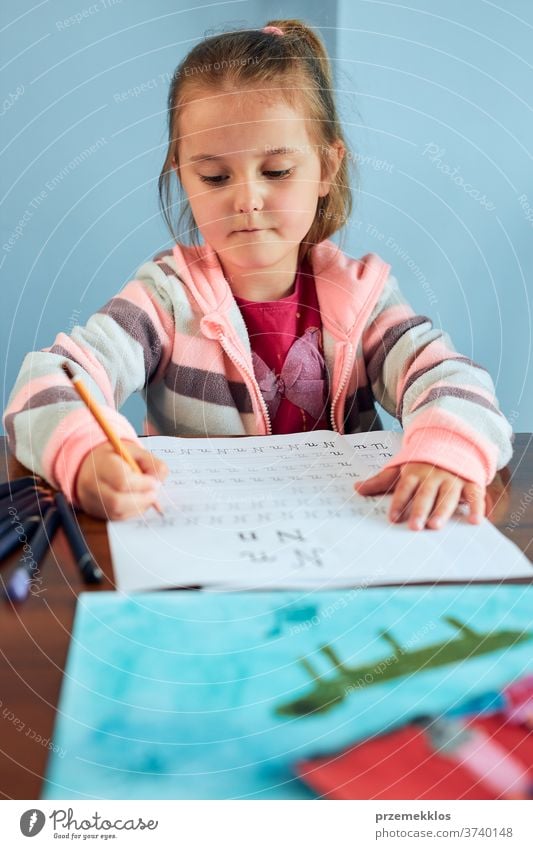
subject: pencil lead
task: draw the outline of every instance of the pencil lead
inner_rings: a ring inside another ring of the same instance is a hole
[[[69,363],[64,361],[61,365],[61,367],[64,371],[69,379],[73,380],[75,376],[69,364]]]

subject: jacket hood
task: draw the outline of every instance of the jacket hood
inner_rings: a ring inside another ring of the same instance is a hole
[[[313,272],[323,325],[336,337],[346,341],[353,338],[356,327],[367,318],[381,292],[390,268],[377,254],[369,253],[357,260],[349,256],[328,238],[310,249],[308,257]],[[176,244],[173,249],[173,254],[180,277],[205,316],[224,318],[235,303],[232,293],[217,255],[213,248],[207,243],[199,247]]]

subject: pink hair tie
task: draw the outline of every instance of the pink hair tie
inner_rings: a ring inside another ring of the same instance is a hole
[[[274,26],[265,26],[262,30],[262,32],[267,33],[275,34],[280,36],[284,34],[282,30],[278,27]]]

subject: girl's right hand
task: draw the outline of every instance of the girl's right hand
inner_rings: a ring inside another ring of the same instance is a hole
[[[109,442],[101,444],[87,454],[79,467],[74,489],[76,502],[84,511],[96,517],[111,520],[120,520],[142,514],[156,501],[158,485],[167,475],[169,470],[165,463],[160,460],[134,442],[124,440],[130,452],[143,471],[142,475],[135,472],[114,450]]]

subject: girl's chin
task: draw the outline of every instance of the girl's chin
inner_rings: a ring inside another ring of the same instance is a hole
[[[236,257],[239,257],[244,260],[248,260],[252,258],[259,260],[264,260],[270,264],[278,258],[277,253],[281,255],[286,254],[287,250],[287,246],[282,243],[277,239],[272,239],[269,241],[262,239],[262,243],[234,244],[224,252],[227,257],[230,254]]]

